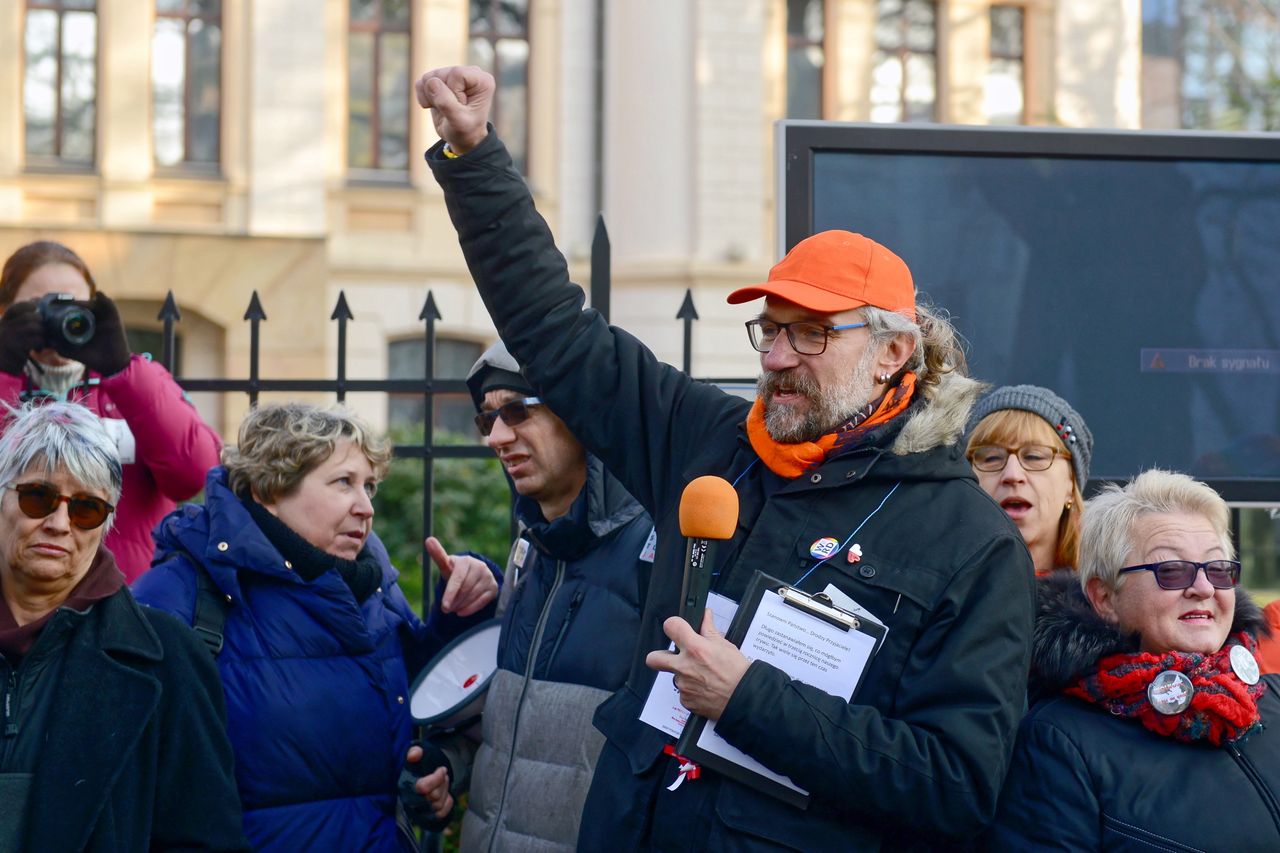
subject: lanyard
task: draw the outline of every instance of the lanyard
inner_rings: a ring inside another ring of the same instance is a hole
[[[826,557],[815,562],[793,585],[798,588],[800,584],[819,567],[830,560],[833,555],[843,552],[849,546],[853,539],[871,518],[875,516],[884,506],[901,485],[901,480],[890,489],[875,508],[856,526],[839,547]],[[760,459],[756,457],[730,484],[736,489],[741,479],[759,463]],[[713,581],[719,577],[721,571],[717,569],[712,575]]]
[[[792,586],[799,587],[802,582],[820,566],[828,561],[836,554],[843,552],[850,544],[853,539],[871,518],[879,512],[901,485],[900,480],[887,493],[876,508],[855,528],[838,548],[834,550],[832,554],[815,562]]]

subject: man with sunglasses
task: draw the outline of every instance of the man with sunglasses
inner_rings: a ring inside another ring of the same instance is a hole
[[[1031,561],[1018,530],[978,486],[958,444],[977,391],[950,324],[916,300],[910,271],[892,251],[861,235],[830,230],[804,240],[770,271],[768,281],[732,292],[729,302],[766,300],[746,331],[762,367],[754,405],[687,377],[588,309],[509,155],[486,122],[494,94],[493,78],[477,68],[448,68],[424,74],[416,89],[444,141],[427,152],[473,277],[500,334],[524,367],[533,390],[649,511],[658,524],[657,550],[628,682],[597,710],[594,723],[607,738],[584,810],[579,845],[581,850],[874,850],[955,846],[975,837],[992,818],[1024,703],[1034,598]],[[852,699],[791,680],[781,670],[746,658],[704,618],[700,633],[677,617],[685,552],[677,506],[690,480],[711,473],[732,482],[739,500],[738,527],[713,564],[713,591],[737,602],[759,569],[801,590],[865,609],[889,630]],[[655,683],[654,669],[673,672],[682,705],[717,722],[716,732],[731,745],[811,793],[803,810],[674,753],[672,737],[639,718]]]
[[[578,819],[604,738],[590,724],[596,707],[625,682],[638,630],[642,592],[654,555],[653,524],[644,511],[541,400],[500,341],[484,353],[466,377],[477,411],[476,424],[485,442],[498,457],[511,481],[519,533],[508,558],[499,605],[503,620],[499,643],[499,667],[486,698],[482,742],[476,755],[462,831],[462,850],[572,850],[577,842]],[[444,773],[437,772],[419,782],[419,792],[445,813],[450,796]],[[466,758],[453,743],[444,742],[457,794],[465,783]]]

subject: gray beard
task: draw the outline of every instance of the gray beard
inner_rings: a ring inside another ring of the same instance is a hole
[[[758,379],[757,392],[765,407],[764,418],[767,431],[774,440],[783,443],[798,443],[815,440],[834,430],[871,402],[877,394],[871,371],[876,352],[873,347],[868,346],[847,381],[831,388],[821,388],[812,375],[797,368],[786,371],[764,371]],[[771,403],[773,393],[783,384],[805,397],[809,404],[801,410],[790,406]]]

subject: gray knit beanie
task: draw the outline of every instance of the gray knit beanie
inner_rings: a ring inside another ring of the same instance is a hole
[[[1035,385],[1016,385],[997,388],[979,400],[971,412],[968,430],[970,435],[979,422],[988,415],[1000,410],[1019,410],[1033,413],[1047,422],[1072,454],[1070,459],[1078,488],[1083,491],[1088,480],[1093,444],[1093,437],[1081,415],[1067,402],[1051,390]]]

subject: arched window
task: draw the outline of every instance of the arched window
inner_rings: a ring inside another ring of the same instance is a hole
[[[485,347],[478,342],[437,337],[434,364],[436,378],[463,379],[483,352]],[[475,436],[474,416],[475,409],[468,393],[456,394],[435,394],[434,399],[434,429],[471,437]],[[388,377],[394,379],[424,379],[425,357],[425,340],[420,337],[388,343]],[[424,400],[421,394],[389,394],[388,424],[392,427],[410,427],[422,424],[425,418]]]

